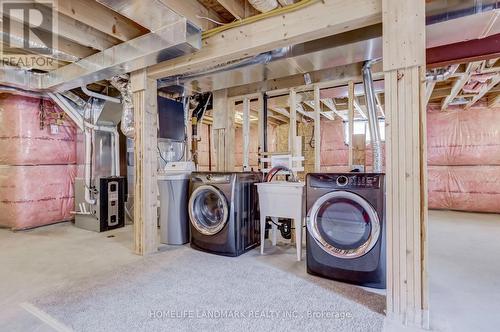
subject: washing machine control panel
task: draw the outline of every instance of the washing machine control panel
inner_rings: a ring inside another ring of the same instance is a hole
[[[326,174],[315,173],[307,175],[310,182],[309,187],[328,188],[341,188],[345,189],[350,188],[380,188],[380,174],[364,173],[352,173],[332,174],[324,173]]]
[[[198,176],[203,183],[210,184],[217,184],[230,183],[231,181],[231,175],[221,174],[205,174],[202,176]]]

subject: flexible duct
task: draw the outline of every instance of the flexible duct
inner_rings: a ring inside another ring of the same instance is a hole
[[[134,109],[132,95],[132,91],[128,74],[124,74],[113,77],[110,82],[121,93],[122,97],[123,111],[121,121],[121,130],[124,135],[129,138],[134,138],[135,131],[134,118]]]
[[[272,10],[278,7],[278,2],[275,0],[248,0],[251,5],[257,10],[264,13]]]
[[[373,146],[373,172],[378,173],[382,172],[382,145],[376,107],[376,98],[374,90],[371,67],[374,63],[380,60],[371,60],[364,63],[362,71],[366,102],[368,113],[368,119],[372,148]]]
[[[426,81],[429,82],[438,82],[447,80],[451,75],[455,73],[459,66],[459,64],[455,64],[447,67],[446,69],[442,68],[427,71],[426,76]]]
[[[100,99],[111,102],[116,103],[121,103],[121,100],[118,98],[116,98],[109,96],[97,93],[90,90],[85,86],[82,86],[81,88],[84,93],[88,96]]]

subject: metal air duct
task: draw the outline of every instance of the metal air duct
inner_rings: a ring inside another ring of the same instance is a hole
[[[380,60],[373,60],[365,62],[362,71],[366,102],[368,113],[368,120],[371,140],[373,157],[373,173],[381,173],[383,160],[382,151],[382,146],[379,127],[377,113],[375,92],[374,91],[371,67],[373,63],[374,63]]]
[[[68,65],[44,74],[36,73],[15,67],[5,68],[0,72],[0,84],[22,88],[27,90],[60,92],[83,86],[100,80],[109,79],[114,76],[138,70],[186,54],[194,52],[201,48],[201,30],[185,18],[175,13],[158,0],[122,1],[102,1],[100,2],[153,30],[147,34],[117,45]]]

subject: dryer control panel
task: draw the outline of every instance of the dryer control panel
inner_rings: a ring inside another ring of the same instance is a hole
[[[333,174],[325,173],[312,173],[308,175],[309,187],[340,189],[357,188],[370,188],[375,189],[380,188],[380,174],[376,173],[337,173]]]

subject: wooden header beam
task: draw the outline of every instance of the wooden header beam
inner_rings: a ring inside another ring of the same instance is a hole
[[[204,39],[202,49],[193,54],[179,57],[153,66],[148,69],[149,78],[157,79],[179,75],[189,72],[202,71],[214,66],[255,55],[282,47],[300,43],[380,23],[382,15],[382,9],[379,1],[361,0],[356,1],[346,0],[332,0],[328,1],[319,1],[301,9],[280,15],[267,18],[251,23],[230,29]]]

